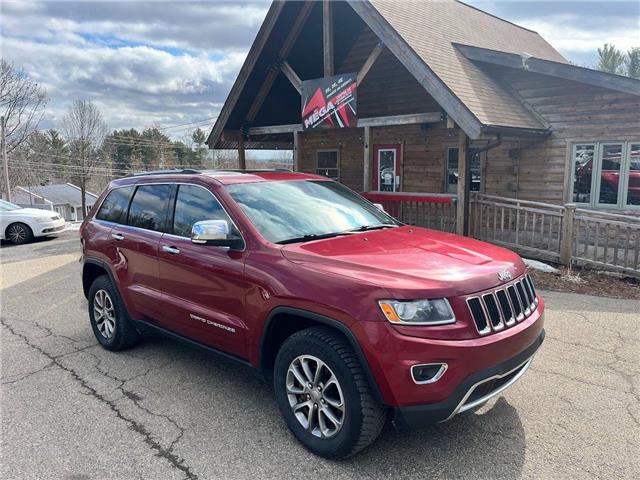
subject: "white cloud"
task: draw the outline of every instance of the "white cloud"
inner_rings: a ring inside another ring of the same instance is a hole
[[[1,37],[3,57],[21,66],[48,90],[50,100],[42,127],[55,126],[72,100],[78,97],[94,100],[102,110],[111,128],[143,128],[150,125],[171,125],[214,116],[218,113],[266,12],[267,3],[183,2],[179,3],[109,2],[23,2],[2,4]]]
[[[634,47],[640,46],[640,34],[636,20],[636,26],[620,24],[604,31],[595,29],[588,25],[584,25],[580,16],[576,15],[564,15],[520,21],[521,25],[536,31],[558,50],[572,52],[594,52],[605,43],[613,44],[624,51]]]

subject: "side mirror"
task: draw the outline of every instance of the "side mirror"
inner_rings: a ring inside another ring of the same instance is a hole
[[[387,213],[386,212],[383,205],[378,203],[374,203],[374,206],[383,212]]]
[[[202,244],[216,246],[228,247],[232,249],[241,249],[244,244],[241,238],[231,234],[228,222],[225,220],[208,220],[196,222],[192,227],[191,240],[193,244]]]

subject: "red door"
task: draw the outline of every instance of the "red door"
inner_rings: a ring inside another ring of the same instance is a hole
[[[374,191],[394,192],[400,191],[401,181],[401,144],[378,144],[374,146],[374,163],[372,187]]]
[[[172,232],[163,235],[159,243],[159,276],[165,296],[162,315],[163,327],[198,342],[246,359],[246,325],[244,321],[244,301],[248,287],[244,279],[244,263],[246,252],[232,251],[227,248],[192,243],[189,237],[192,224],[201,220],[226,220],[233,224],[211,191],[201,186],[191,185],[180,185],[176,196]]]

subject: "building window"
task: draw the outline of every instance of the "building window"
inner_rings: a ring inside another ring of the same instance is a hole
[[[626,208],[640,205],[640,142],[597,142],[574,144],[572,150],[572,202],[584,204],[594,207]]]
[[[338,150],[320,150],[316,152],[316,174],[325,176],[334,180],[339,180],[339,154]]]
[[[458,155],[459,149],[456,147],[451,147],[447,149],[447,168],[446,172],[447,184],[447,193],[457,194],[457,188],[459,172],[458,167]],[[481,159],[479,154],[474,154],[471,159],[470,170],[471,176],[470,191],[481,191],[481,174],[482,170],[481,165]]]

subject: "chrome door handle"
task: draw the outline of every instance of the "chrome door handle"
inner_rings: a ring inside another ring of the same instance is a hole
[[[170,246],[164,245],[163,247],[162,245],[162,250],[167,253],[175,255],[180,253],[180,250],[177,248]]]
[[[112,233],[111,235],[114,240],[120,241],[124,240],[124,235],[123,235],[119,233]]]

